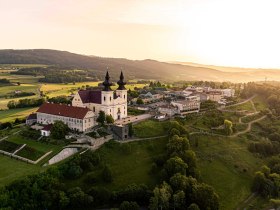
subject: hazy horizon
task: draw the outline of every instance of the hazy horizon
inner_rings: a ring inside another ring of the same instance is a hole
[[[25,1],[15,0],[10,1],[0,0],[0,20],[2,32],[0,43],[2,48],[11,49],[51,49],[67,51],[80,54],[131,59],[135,60],[152,59],[167,62],[173,61],[186,62],[229,67],[254,68],[267,68],[280,69],[280,61],[277,56],[280,48],[280,31],[277,26],[280,15],[276,9],[280,7],[280,2],[273,0],[266,1],[262,0],[255,1],[251,0],[244,1],[238,0],[214,0],[210,1],[204,0],[173,1],[145,0],[140,2],[124,0],[118,1],[109,0],[103,1],[94,0],[68,1],[41,0],[43,1],[29,0]]]

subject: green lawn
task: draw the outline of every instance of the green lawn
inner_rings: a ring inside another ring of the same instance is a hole
[[[227,138],[204,136],[191,136],[191,143],[193,146],[196,138],[198,142],[198,147],[192,147],[196,152],[199,159],[198,166],[201,173],[202,180],[214,187],[220,198],[221,209],[226,210],[230,210],[235,209],[237,205],[248,197],[251,193],[251,183],[254,172],[260,168],[262,164],[262,160],[257,158],[247,150],[247,144],[246,139],[238,138],[233,139]]]
[[[169,129],[168,127],[169,123],[169,121],[160,122],[153,120],[146,120],[148,121],[144,121],[137,124],[133,127],[136,138],[137,137],[143,138],[148,137],[154,137],[159,136],[166,135]]]
[[[37,108],[33,108],[27,107],[29,108],[21,108],[8,110],[4,110],[0,111],[0,122],[4,122],[13,121],[17,118],[19,118],[19,119],[27,117],[30,114],[37,111],[39,109]]]
[[[246,103],[234,106],[224,108],[227,110],[238,111],[246,110],[247,111],[253,112],[254,110],[252,105],[250,101],[246,102]]]
[[[0,187],[1,187],[10,183],[15,180],[24,178],[25,177],[32,174],[38,173],[38,172],[46,170],[46,167],[41,167],[40,165],[36,165],[30,164],[2,155],[0,155]]]
[[[96,168],[93,173],[97,176],[97,180],[96,186],[100,186],[108,188],[110,190],[117,190],[126,187],[126,186],[134,183],[137,184],[145,184],[152,188],[157,184],[159,184],[159,172],[156,174],[151,174],[149,173],[151,169],[153,161],[153,157],[157,157],[157,156],[165,153],[165,147],[167,143],[167,138],[161,138],[163,139],[152,140],[148,140],[132,142],[124,144],[120,144],[115,142],[110,142],[104,145],[98,150],[96,151],[97,155],[101,157],[102,161],[110,167],[112,171],[113,175],[113,182],[108,184],[109,183],[104,183],[101,179],[101,175],[102,167]],[[79,179],[74,181],[68,182],[68,185],[73,186],[80,185],[84,188],[91,187],[84,182],[85,176]]]
[[[266,103],[260,96],[256,96],[253,100],[253,102],[255,105],[257,111],[266,110],[264,109],[268,108],[267,104]]]
[[[45,154],[44,152],[37,150],[28,146],[23,147],[20,151],[16,153],[16,155],[29,159],[35,161]]]
[[[30,147],[35,149],[44,153],[48,152],[52,150],[53,152],[54,153],[60,150],[62,150],[61,149],[63,145],[59,145],[49,144],[42,142],[34,140],[26,139],[21,136],[19,135],[21,134],[15,134],[17,135],[13,135],[8,138],[7,141],[13,142],[19,144],[26,144]]]

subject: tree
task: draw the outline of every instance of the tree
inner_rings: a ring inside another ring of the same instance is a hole
[[[186,204],[185,195],[184,191],[178,191],[177,193],[173,195],[174,208],[176,209],[183,210],[185,209]]]
[[[274,208],[274,209],[278,209],[280,206],[280,199],[270,199],[270,202]]]
[[[106,120],[107,124],[113,124],[114,123],[114,119],[113,119],[112,115],[106,115]]]
[[[177,173],[179,173],[183,175],[186,175],[186,170],[188,167],[188,166],[180,157],[176,156],[174,157],[173,157],[168,160],[167,161],[164,166],[164,170],[165,170],[168,177],[170,177]]]
[[[218,196],[214,191],[214,189],[210,186],[206,184],[203,183],[194,188],[194,195],[193,195],[195,203],[198,204],[199,208],[201,209],[218,210],[219,208],[219,203]]]
[[[139,105],[145,104],[144,103],[144,102],[141,98],[137,98],[136,104],[137,103]]]
[[[169,132],[169,136],[171,137],[175,135],[181,136],[180,135],[180,131],[178,129],[174,128],[172,128]]]
[[[199,206],[197,204],[193,203],[186,209],[189,210],[200,210]]]
[[[96,121],[102,125],[104,125],[106,118],[105,112],[104,111],[100,111]]]
[[[172,190],[170,186],[165,182],[163,182],[163,183],[160,187],[156,187],[153,192],[155,196],[151,197],[150,202],[149,209],[153,210],[164,209],[169,209],[169,202],[171,198],[172,192]]]
[[[169,155],[179,155],[179,156],[183,154],[184,152],[190,148],[189,140],[185,137],[180,137],[177,135],[173,135],[175,136],[171,137],[167,145],[167,150]]]
[[[68,132],[69,132],[69,128],[64,122],[60,121],[55,121],[51,129],[51,136],[55,139],[64,139]]]
[[[224,120],[225,133],[228,135],[231,135],[233,133],[232,126],[233,126],[232,122],[228,120]]]
[[[183,191],[187,194],[184,195],[188,198],[193,194],[193,190],[194,188],[197,184],[197,180],[194,178],[190,177],[186,177],[186,176],[179,173],[176,174],[170,178],[170,184],[173,190],[176,191]]]
[[[140,208],[138,204],[137,203],[137,202],[130,201],[132,202],[127,201],[123,201],[120,206],[119,209],[120,210],[139,210]]]
[[[102,176],[103,180],[104,181],[108,183],[112,182],[113,180],[111,169],[106,165],[103,170],[102,172]]]

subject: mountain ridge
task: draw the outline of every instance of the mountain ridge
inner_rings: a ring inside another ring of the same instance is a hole
[[[53,50],[47,49],[30,49],[21,50],[8,49],[4,50],[0,50],[0,64],[42,64],[75,68],[80,69],[86,69],[94,72],[98,75],[103,75],[108,67],[110,71],[110,75],[114,78],[117,78],[121,69],[123,70],[127,78],[132,79],[151,79],[169,81],[188,80],[221,81],[241,82],[258,81],[262,81],[267,77],[280,81],[280,71],[276,70],[258,71],[236,72],[226,72],[219,69],[212,68],[198,64],[199,66],[184,65],[182,64],[165,62],[149,59],[141,60],[131,60],[124,58],[110,58],[88,55],[83,55],[66,51]]]

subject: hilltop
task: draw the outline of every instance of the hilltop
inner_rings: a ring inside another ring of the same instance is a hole
[[[227,71],[223,68],[214,66],[194,65],[191,63],[173,63],[161,62],[149,59],[143,60],[132,60],[121,58],[109,58],[76,54],[70,52],[45,49],[35,49],[33,50],[0,50],[0,64],[40,64],[57,66],[65,68],[87,69],[89,71],[93,72],[98,76],[104,75],[104,70],[109,68],[113,78],[116,78],[121,68],[122,68],[128,79],[149,79],[174,81],[179,80],[230,81],[235,82],[262,81],[265,77],[272,78],[275,80],[280,80],[280,71],[274,70],[267,70],[251,69],[249,70],[245,69],[241,73],[239,69],[231,69],[231,71]]]

